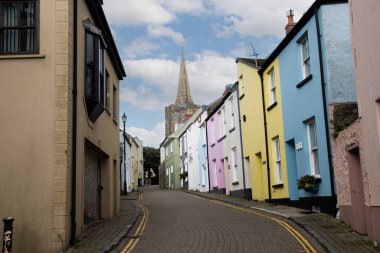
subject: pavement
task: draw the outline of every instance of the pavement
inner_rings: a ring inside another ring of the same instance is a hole
[[[264,202],[250,201],[242,199],[214,193],[205,193],[183,190],[179,190],[185,193],[196,195],[205,198],[220,201],[238,206],[255,210],[290,220],[302,228],[320,244],[325,249],[321,252],[343,252],[347,253],[374,252],[380,253],[380,249],[373,246],[372,242],[368,240],[365,236],[357,234],[346,224],[326,214],[309,211],[302,209],[281,205],[272,205]],[[75,246],[71,247],[67,252],[71,253],[94,252],[110,252],[118,246],[126,237],[140,215],[139,207],[137,209],[138,195],[147,187],[141,187],[138,192],[130,194],[126,197],[122,196],[121,201],[121,210],[120,215],[111,219],[102,220],[89,225],[82,232]]]
[[[117,216],[110,219],[102,219],[88,224],[83,230],[74,246],[65,252],[69,253],[102,253],[111,252],[111,250],[117,247],[126,237],[140,215],[140,211],[137,207],[138,196],[141,192],[133,192],[125,196],[121,196],[120,203],[120,214]]]

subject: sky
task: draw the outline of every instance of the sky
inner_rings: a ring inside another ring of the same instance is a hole
[[[126,131],[142,140],[144,145],[157,148],[164,138],[165,134],[165,122],[164,107],[175,102],[177,91],[181,51],[183,46],[185,60],[192,97],[195,103],[201,105],[210,103],[222,94],[226,85],[235,82],[237,78],[236,58],[253,58],[252,44],[259,58],[265,58],[271,53],[285,36],[285,26],[287,22],[286,11],[293,8],[295,15],[293,20],[298,21],[314,1],[310,0],[157,0],[104,0],[103,7],[121,57],[127,76],[120,84],[120,117],[125,112],[128,118],[126,124]]]

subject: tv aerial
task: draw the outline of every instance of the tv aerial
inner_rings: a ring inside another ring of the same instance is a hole
[[[253,54],[249,56],[253,56],[255,61],[256,68],[258,68],[257,57],[258,56],[260,55],[257,53],[256,52],[251,41],[250,42],[253,52]]]

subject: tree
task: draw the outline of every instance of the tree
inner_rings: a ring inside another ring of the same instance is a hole
[[[149,178],[151,179],[151,183],[154,184],[158,184],[159,182],[158,177],[159,177],[158,173],[158,168],[160,164],[160,150],[155,148],[149,147],[145,147],[143,148],[144,166],[144,171],[145,175],[147,175],[146,179]],[[153,169],[153,171],[156,176],[152,177],[153,176],[150,170],[151,169]]]

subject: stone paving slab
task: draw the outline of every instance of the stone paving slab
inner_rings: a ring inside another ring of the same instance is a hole
[[[380,249],[374,247],[371,241],[367,240],[367,238],[354,232],[351,228],[344,223],[326,214],[309,212],[303,209],[281,205],[274,205],[263,202],[251,201],[214,193],[204,193],[184,190],[185,192],[220,201],[269,213],[291,220],[301,227],[312,236],[325,248],[326,252],[359,253],[380,253]]]
[[[126,196],[121,196],[120,205],[121,210],[119,215],[111,219],[107,219],[94,222],[87,225],[80,235],[75,245],[68,250],[67,253],[102,253],[109,252],[117,246],[127,235],[140,215],[140,212],[136,205],[137,204],[136,200],[139,193],[137,191]]]

